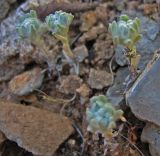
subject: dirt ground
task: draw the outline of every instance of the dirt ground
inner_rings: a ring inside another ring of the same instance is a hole
[[[40,49],[29,43],[21,43],[21,46],[17,45],[17,50],[15,47],[15,43],[6,43],[6,47],[2,45],[6,38],[0,38],[1,49],[8,47],[8,54],[0,54],[0,64],[1,68],[0,73],[0,97],[24,105],[30,105],[56,113],[60,113],[69,118],[74,128],[74,133],[66,139],[52,156],[144,156],[150,156],[148,144],[142,143],[140,137],[145,124],[145,123],[136,118],[126,104],[124,97],[124,88],[122,88],[118,94],[121,100],[117,102],[116,107],[123,109],[126,120],[128,121],[124,123],[119,121],[114,133],[114,137],[110,140],[104,139],[101,134],[93,134],[87,131],[86,113],[86,109],[89,105],[89,100],[92,96],[102,94],[107,95],[108,90],[112,87],[123,83],[123,81],[116,79],[118,72],[125,71],[125,73],[120,75],[121,76],[127,75],[128,71],[127,64],[120,65],[115,58],[115,49],[112,40],[111,35],[108,31],[108,24],[119,17],[124,11],[128,12],[132,11],[139,12],[144,16],[157,20],[158,6],[160,5],[154,1],[148,2],[137,0],[115,0],[111,1],[107,0],[68,0],[72,6],[67,7],[64,5],[60,6],[62,10],[73,12],[74,20],[70,29],[70,36],[71,48],[80,59],[80,74],[77,76],[73,74],[73,67],[66,62],[62,52],[62,44],[55,39],[51,39],[51,35],[47,34],[45,37],[45,41],[51,52],[51,56],[46,59]],[[21,86],[25,83],[23,79],[18,82],[12,81],[15,76],[38,67],[45,70],[43,81],[38,90],[34,91],[27,95],[22,96],[16,95],[17,93],[16,86],[18,89],[17,83]],[[32,156],[32,153],[28,152],[21,148],[14,142],[7,140],[0,144],[0,155],[5,156]],[[8,18],[14,16],[14,11],[25,1],[21,0],[18,0],[11,4],[7,14],[3,20]],[[84,4],[96,4],[89,9],[84,9],[87,5],[82,10],[80,6],[72,7],[77,2]],[[55,99],[55,103],[45,99],[43,99],[44,94],[50,96]],[[62,102],[62,98],[64,100],[73,99],[68,103]],[[8,35],[12,38],[15,34],[11,31]],[[13,48],[16,52],[12,53],[9,48]],[[5,33],[5,29],[1,27],[2,34]],[[43,12],[41,15],[43,21]],[[4,59],[8,60],[3,62]],[[48,63],[50,66],[48,69]]]

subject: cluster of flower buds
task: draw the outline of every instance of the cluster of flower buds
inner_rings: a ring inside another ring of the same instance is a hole
[[[37,15],[35,11],[31,10],[30,12],[22,15],[18,17],[17,24],[17,32],[18,32],[20,37],[23,38],[28,38],[32,41],[36,40],[37,38],[41,38],[41,35],[45,32],[47,28],[37,17]]]
[[[58,11],[56,12],[54,13],[56,14],[50,14],[50,15],[46,17],[46,23],[50,30],[51,32],[52,30],[53,35],[58,36],[56,37],[61,37],[57,39],[66,38],[68,38],[68,34],[69,28],[72,22],[74,17],[71,13],[67,13],[62,11]]]
[[[91,98],[90,102],[90,106],[91,107],[87,108],[86,113],[88,123],[88,127],[87,130],[93,132],[93,133],[98,132],[99,132],[104,135],[104,136],[108,138],[112,137],[113,128],[117,127],[116,126],[116,122],[119,118],[120,119],[124,121],[125,119],[123,116],[123,111],[121,110],[116,110],[112,105],[107,99],[107,97],[103,95],[98,95],[100,96],[95,96]]]
[[[114,21],[113,22],[109,24],[109,30],[112,35],[113,41],[115,45],[121,45],[127,48],[131,49],[135,48],[136,43],[138,42],[141,37],[141,35],[139,31],[140,25],[140,21],[137,17],[133,20],[129,19],[130,18],[126,15],[122,15],[121,14],[120,19],[118,22]]]
[[[46,23],[49,29],[55,37],[63,43],[63,48],[64,54],[68,61],[74,63],[75,63],[75,57],[70,48],[69,42],[69,38],[68,31],[69,33],[69,28],[72,22],[74,17],[71,13],[67,13],[62,11],[58,11],[56,12],[54,13],[56,14],[50,14],[50,15],[46,17]]]

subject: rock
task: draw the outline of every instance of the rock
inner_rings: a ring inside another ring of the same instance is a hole
[[[95,12],[98,20],[104,22],[102,23],[106,23],[106,22],[108,18],[108,10],[107,6],[108,8],[108,3],[101,3],[103,4],[99,4],[98,7],[97,6]]]
[[[81,87],[76,90],[79,94],[80,96],[80,104],[82,105],[86,103],[87,101],[87,104],[89,100],[89,96],[91,92],[90,88],[88,87],[89,86],[84,83],[80,86]]]
[[[11,9],[10,8],[12,7],[10,6],[14,4],[12,3],[14,3],[18,0],[1,0],[0,3],[0,23],[8,14],[8,13]]]
[[[114,4],[119,12],[120,11],[121,11],[125,9],[125,6],[127,1],[125,0],[120,1],[118,0],[114,0]]]
[[[157,54],[151,63],[150,62],[144,71],[139,77],[134,84],[127,93],[126,95],[126,99],[127,103],[131,109],[135,116],[142,120],[148,121],[160,126],[160,114],[159,116],[160,108],[160,91],[159,93],[160,87],[160,78],[159,80],[160,74],[159,70],[160,68],[160,55]]]
[[[130,72],[129,72],[128,68],[121,68],[117,71],[116,76],[114,81],[114,85],[108,88],[110,89],[107,90],[107,94],[106,92],[108,98],[110,101],[115,107],[119,107],[122,102],[123,102],[124,98],[124,94],[126,87],[126,83],[125,81]]]
[[[88,50],[85,45],[81,45],[81,46],[76,47],[73,51],[76,56],[76,57],[80,63],[81,62],[88,56]]]
[[[7,0],[9,4],[12,4],[16,2],[18,0]]]
[[[9,102],[5,102],[1,100],[0,103],[0,129],[5,135],[8,139],[13,141],[15,142],[21,147],[31,152],[35,155],[44,156],[52,156],[53,154],[59,146],[73,131],[71,124],[68,119],[57,114],[55,114],[45,110],[43,110],[29,106],[20,105]]]
[[[0,66],[0,82],[7,81],[11,79],[13,77],[18,74],[22,71],[24,70],[24,65],[19,62],[15,59],[13,59],[9,62],[11,63],[5,63],[1,65]]]
[[[127,9],[130,10],[134,10],[138,8],[140,4],[140,1],[128,1],[127,4]]]
[[[0,3],[0,22],[4,17],[5,19],[5,17],[7,14],[10,8],[10,7],[9,3],[5,0],[1,0]]]
[[[160,3],[160,0],[156,0],[156,2],[159,6]]]
[[[91,91],[89,87],[84,83],[80,86],[81,87],[76,90],[80,95],[80,96],[85,97],[83,98],[89,97],[90,91]]]
[[[159,134],[160,130],[160,127],[150,123],[147,123],[144,129],[143,130],[141,137],[141,139],[144,143],[145,142],[149,143],[149,149],[152,156],[160,156],[160,132]]]
[[[88,84],[89,84],[91,88],[97,89],[101,89],[108,86],[112,84],[112,78],[111,74],[107,72],[104,70],[99,70],[91,69],[89,75]]]
[[[94,61],[96,62],[100,60],[108,60],[112,57],[114,52],[112,39],[111,38],[110,34],[106,33],[104,33],[100,35],[99,36],[96,40],[96,43],[93,45],[95,53],[95,57]]]
[[[87,31],[91,28],[93,27],[97,20],[97,19],[96,15],[94,11],[88,11],[84,13],[81,15],[81,20],[82,26],[81,24],[80,30],[83,32]]]
[[[159,36],[160,31],[160,27],[158,22],[154,21],[151,19],[142,15],[142,14],[136,11],[127,11],[129,10],[125,11],[124,10],[123,14],[128,14],[126,15],[133,17],[131,18],[138,17],[139,17],[141,21],[141,29],[142,37],[138,43],[137,46],[137,51],[140,53],[141,57],[138,67],[142,70],[144,69],[146,65],[152,57],[156,49],[160,48],[160,34]],[[127,64],[127,61],[126,61],[122,51],[124,49],[119,48],[117,49],[116,50],[116,55],[117,59],[116,60],[119,65],[123,66]]]
[[[36,89],[38,89],[41,85],[44,77],[44,73],[46,73],[41,69],[37,67],[38,68],[35,68],[29,71],[27,71],[21,74],[14,77],[9,83],[9,88],[12,93],[20,96],[26,95],[30,93]]]
[[[0,71],[0,82],[10,80],[10,79],[24,70],[24,66],[25,62],[26,64],[32,61],[31,57],[33,53],[34,48],[27,42],[24,43],[19,41],[18,37],[16,33],[16,29],[15,24],[16,17],[14,13],[7,18],[1,22],[0,29]],[[25,59],[26,58],[28,59]]]
[[[61,80],[61,84],[59,88],[60,92],[67,94],[75,94],[77,89],[80,88],[80,87],[82,83],[82,78],[81,80],[78,76],[74,75],[70,75],[66,77],[62,77]]]
[[[91,41],[97,38],[98,35],[106,32],[107,30],[105,26],[101,23],[99,25],[95,26],[93,26],[90,30],[86,32],[79,38],[79,42],[82,43],[89,41]]]
[[[118,65],[123,66],[128,64],[128,62],[126,56],[124,54],[124,48],[122,46],[118,45],[117,47],[116,45],[115,52],[116,52],[115,55],[115,59]]]
[[[158,12],[158,5],[154,3],[155,4],[143,4],[140,6],[138,7],[143,10],[145,16],[146,15],[150,15]]]

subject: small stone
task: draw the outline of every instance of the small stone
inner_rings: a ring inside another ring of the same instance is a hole
[[[92,28],[94,24],[95,24],[97,20],[96,15],[94,11],[88,11],[84,13],[81,15],[81,20],[82,26],[81,24],[80,30],[83,32],[87,31],[91,28]]]
[[[115,59],[117,64],[121,66],[127,65],[128,63],[126,56],[124,54],[124,48],[120,45],[118,45],[115,49],[115,53],[116,51],[115,55]]]
[[[35,68],[29,71],[27,71],[21,74],[14,77],[9,83],[9,88],[12,93],[20,96],[26,95],[32,92],[36,89],[37,89],[41,86],[44,76],[44,71],[41,70],[43,69],[41,69],[37,67],[38,68]]]
[[[144,4],[140,7],[142,7],[145,15],[148,15],[158,12],[158,9],[157,4]]]
[[[5,15],[6,16],[8,12],[10,7],[9,3],[5,0],[1,0],[0,3],[0,22],[4,17],[5,19]]]
[[[82,43],[87,42],[85,41],[90,41],[96,39],[98,35],[106,32],[107,30],[105,26],[101,23],[99,25],[95,26],[93,26],[90,30],[85,33],[79,38],[79,42]]]
[[[103,36],[101,35],[96,39],[96,43],[93,45],[95,52],[95,60],[94,58],[95,62],[96,62],[100,60],[105,60],[103,59],[108,60],[113,56],[114,50],[112,40],[109,34],[108,33],[104,33]]]
[[[160,71],[159,73],[160,65],[160,55],[157,54],[153,60],[149,63],[144,71],[138,78],[134,84],[127,93],[126,96],[127,103],[136,117],[142,120],[148,121],[160,126],[160,114],[159,116],[160,110],[160,91],[159,93],[160,87]]]
[[[120,11],[121,11],[125,9],[126,0],[118,1],[120,0],[114,0],[114,4],[119,12]]]
[[[5,135],[8,139],[15,142],[21,147],[31,152],[35,155],[44,156],[52,156],[53,154],[59,146],[61,144],[62,144],[73,131],[70,121],[66,118],[57,114],[48,111],[35,108],[31,106],[26,106],[18,104],[16,104],[6,101],[2,101],[1,99],[0,104],[0,129]]]
[[[91,88],[97,89],[101,89],[108,86],[112,84],[112,78],[111,74],[107,72],[104,70],[99,70],[91,69],[89,75],[88,84],[89,84]]]
[[[59,88],[60,92],[67,94],[75,94],[77,89],[80,88],[80,87],[82,83],[82,78],[81,80],[78,76],[74,75],[70,75],[66,77],[62,77],[61,80],[61,84]]]
[[[80,88],[79,87],[76,91],[83,97],[89,97],[90,91],[90,89],[85,83],[81,85]]]
[[[81,46],[76,47],[73,51],[75,55],[79,62],[82,62],[88,55],[88,50],[85,45],[81,45]]]
[[[98,8],[97,6],[95,12],[98,20],[99,20],[105,23],[106,22],[108,18],[108,14],[107,3],[105,4],[104,2],[103,4],[99,4]]]
[[[143,130],[141,137],[141,139],[144,143],[145,142],[149,143],[149,149],[152,156],[160,156],[160,127],[150,123],[147,123]]]
[[[128,1],[127,6],[128,10],[136,10],[140,4],[140,1]]]
[[[73,148],[75,146],[76,142],[75,140],[71,139],[68,141],[69,146]]]

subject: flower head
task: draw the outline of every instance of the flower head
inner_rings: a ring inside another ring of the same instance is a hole
[[[109,25],[109,30],[112,35],[113,40],[114,44],[118,45],[118,44],[128,48],[133,49],[133,48],[137,42],[138,42],[141,37],[141,35],[139,31],[140,25],[140,21],[137,17],[133,20],[129,19],[130,18],[126,15],[122,15],[121,14],[120,19],[118,22],[114,21],[110,24]]]
[[[20,37],[23,38],[30,38],[32,40],[36,39],[36,38],[41,36],[44,32],[46,28],[42,23],[37,17],[37,15],[35,11],[31,10],[30,12],[22,15],[18,17],[17,24],[16,29],[17,27],[17,32],[18,32]]]
[[[55,14],[50,14],[50,15],[46,17],[46,21],[47,25],[52,32],[54,34],[59,36],[66,37],[68,34],[69,27],[72,22],[74,16],[70,13],[68,13],[61,11],[56,11]]]
[[[103,134],[103,135],[107,137],[111,137],[112,135],[112,131],[116,126],[116,120],[121,119],[123,115],[123,111],[121,110],[116,110],[107,99],[106,96],[102,95],[98,95],[100,96],[95,96],[91,98],[90,103],[90,107],[89,109],[88,107],[86,112],[88,124],[89,124],[87,130],[93,132],[99,132]]]

